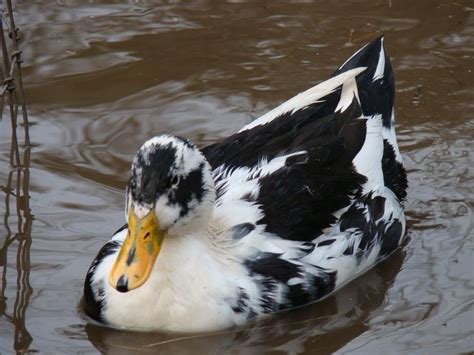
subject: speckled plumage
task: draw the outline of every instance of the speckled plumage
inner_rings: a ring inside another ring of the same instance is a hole
[[[239,132],[200,151],[189,141],[166,135],[156,137],[144,144],[135,157],[127,193],[127,209],[134,208],[139,213],[153,211],[169,232],[149,278],[143,286],[125,293],[118,292],[108,282],[108,274],[127,232],[125,228],[118,231],[99,253],[86,276],[84,295],[86,312],[95,319],[119,327],[154,330],[191,331],[215,330],[243,324],[257,317],[319,300],[361,274],[392,253],[401,243],[405,235],[405,218],[400,202],[406,195],[406,178],[395,136],[393,107],[394,81],[391,66],[383,48],[383,38],[379,38],[360,50],[337,70],[332,78],[302,93],[246,126]]]

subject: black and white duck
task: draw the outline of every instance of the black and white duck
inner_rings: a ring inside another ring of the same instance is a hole
[[[394,76],[380,37],[359,50],[338,69],[331,78],[292,98],[225,139],[199,150],[190,140],[166,134],[155,136],[144,143],[133,159],[130,178],[126,191],[126,224],[103,246],[87,273],[84,289],[85,312],[93,318],[114,327],[133,329],[195,332],[221,329],[240,325],[265,315],[301,306],[324,298],[389,256],[404,240],[406,226],[402,202],[406,195],[407,180],[396,138],[394,123]]]

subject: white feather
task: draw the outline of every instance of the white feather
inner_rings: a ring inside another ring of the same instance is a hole
[[[381,164],[383,153],[382,121],[382,115],[375,115],[367,118],[367,122],[366,139],[361,149],[354,159],[353,162],[356,169],[359,173],[366,176],[368,180],[363,189],[364,194],[384,185],[383,171],[382,170]]]
[[[375,81],[383,78],[385,69],[385,55],[384,51],[383,42],[384,39],[382,37],[381,42],[381,46],[378,61],[376,69],[373,77],[373,81]]]
[[[344,112],[352,103],[354,98],[360,103],[356,81],[354,76],[342,84],[341,96],[335,111]]]
[[[275,118],[287,112],[293,112],[304,108],[312,104],[319,102],[320,99],[333,92],[344,83],[352,78],[354,78],[359,74],[363,72],[367,68],[363,67],[361,68],[357,68],[344,72],[309,89],[299,94],[257,119],[242,128],[239,132],[241,132],[255,127],[256,126],[265,124],[271,121]]]

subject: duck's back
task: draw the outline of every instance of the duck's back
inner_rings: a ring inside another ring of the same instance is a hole
[[[405,234],[405,220],[400,201],[406,197],[406,176],[395,137],[393,108],[394,96],[394,80],[391,66],[383,48],[383,38],[379,38],[363,48],[339,68],[332,78],[302,93],[246,126],[238,133],[220,142],[202,149],[214,169],[217,191],[216,223],[231,233],[239,257],[258,286],[258,298],[248,294],[241,297],[252,301],[241,302],[241,312],[249,315],[268,312],[301,305],[322,298],[338,287],[359,275],[394,251],[401,243]]]

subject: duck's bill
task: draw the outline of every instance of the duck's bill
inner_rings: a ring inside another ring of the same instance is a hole
[[[152,210],[148,215],[141,219],[137,217],[131,208],[130,210],[128,224],[128,233],[115,262],[109,275],[109,284],[120,292],[126,292],[138,288],[146,282],[150,274],[163,243],[164,235],[160,228],[155,214]]]

